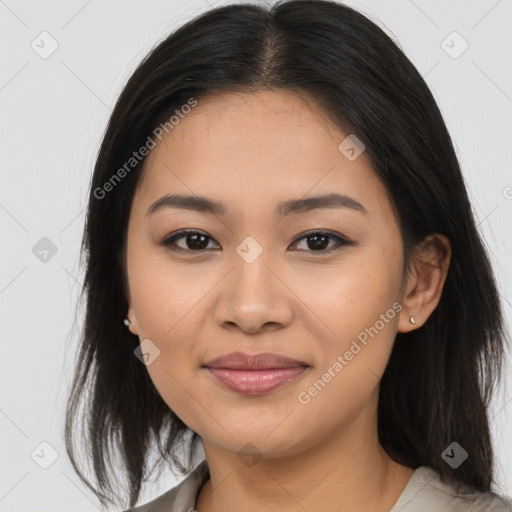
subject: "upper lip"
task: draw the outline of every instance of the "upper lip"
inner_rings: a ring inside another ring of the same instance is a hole
[[[274,369],[295,367],[302,366],[309,366],[307,363],[280,355],[273,353],[262,353],[253,355],[240,352],[234,352],[217,358],[202,365],[211,368],[223,368],[243,370]]]

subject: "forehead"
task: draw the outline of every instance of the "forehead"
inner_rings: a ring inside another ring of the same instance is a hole
[[[218,93],[200,99],[197,105],[176,124],[153,153],[157,157],[164,153],[164,146],[169,151],[175,152],[175,160],[184,156],[191,162],[194,157],[201,158],[201,150],[208,150],[209,158],[216,157],[243,161],[252,156],[257,156],[262,160],[270,159],[291,160],[313,151],[317,158],[319,150],[327,147],[336,148],[343,133],[329,120],[323,110],[309,97],[286,91],[272,91],[250,93]]]
[[[164,194],[176,191],[225,199],[225,203],[253,201],[252,206],[285,199],[336,192],[346,194],[365,204],[375,202],[374,207],[386,208],[385,190],[372,169],[371,163],[364,152],[351,162],[337,146],[348,137],[310,97],[286,91],[264,91],[250,94],[220,93],[202,98],[162,139],[147,157],[143,175],[138,187],[138,196],[154,201]]]

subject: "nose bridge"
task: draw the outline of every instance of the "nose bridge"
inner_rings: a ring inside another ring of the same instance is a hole
[[[265,248],[255,237],[247,236],[235,249],[232,258],[230,275],[226,282],[221,293],[221,306],[218,310],[218,322],[223,323],[236,324],[244,330],[254,332],[265,324],[286,324],[291,320],[292,310],[286,293],[287,289],[276,276],[275,263],[272,259],[272,248]]]
[[[241,289],[242,293],[252,291],[253,295],[263,291],[265,296],[269,296],[273,287],[271,281],[275,279],[268,267],[272,266],[271,259],[271,249],[263,246],[264,242],[261,236],[259,242],[255,237],[248,235],[236,248],[234,258],[233,257],[235,286],[247,287],[247,290]]]

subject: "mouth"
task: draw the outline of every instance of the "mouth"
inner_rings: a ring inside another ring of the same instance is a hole
[[[253,355],[237,352],[220,357],[202,365],[215,379],[218,383],[231,390],[242,394],[255,395],[265,393],[281,387],[296,379],[311,367],[307,363],[276,354],[268,353]]]

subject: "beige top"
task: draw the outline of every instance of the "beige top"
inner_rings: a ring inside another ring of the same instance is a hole
[[[462,491],[441,482],[437,472],[427,466],[420,466],[414,472],[396,503],[389,512],[512,512],[512,500],[500,496],[494,493],[482,493],[467,487]],[[197,497],[202,487],[209,478],[209,472],[206,460],[203,460],[186,478],[173,488],[150,502],[144,505],[128,509],[123,512],[194,512]]]

